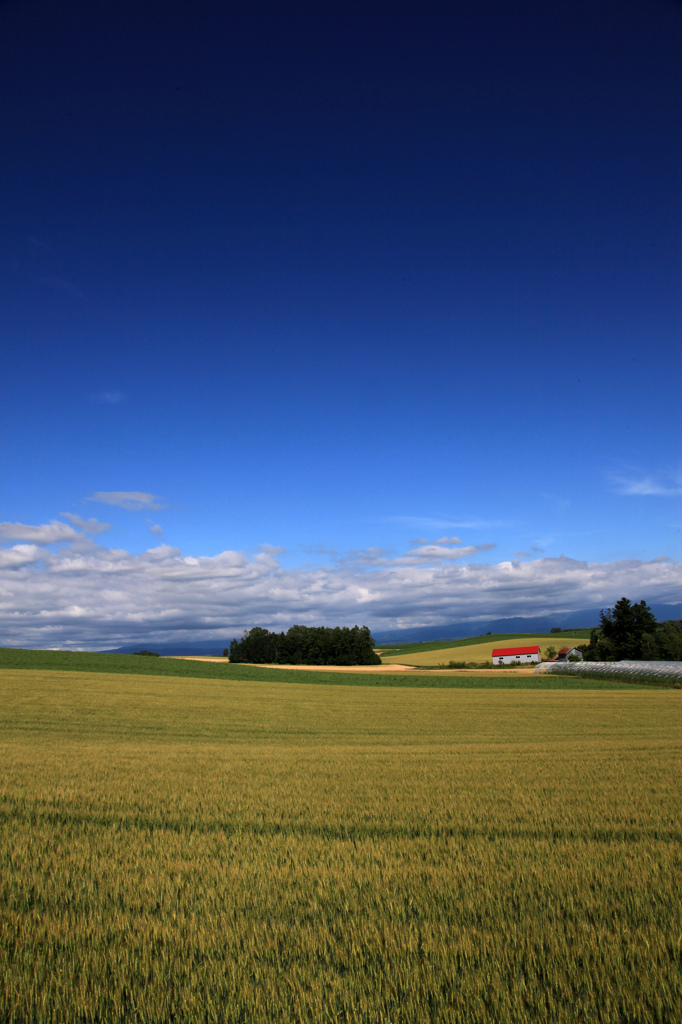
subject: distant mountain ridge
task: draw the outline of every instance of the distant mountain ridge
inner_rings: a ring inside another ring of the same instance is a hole
[[[431,626],[372,632],[377,644],[398,643],[413,643],[462,638],[481,635],[489,631],[493,634],[526,633],[545,633],[556,627],[563,629],[591,628],[599,625],[601,607],[570,612],[530,617],[515,617],[492,619],[482,619]],[[657,604],[650,604],[651,611],[659,622],[682,618],[682,604],[669,605]]]
[[[530,617],[513,617],[493,619],[484,619],[394,630],[371,630],[376,644],[399,643],[411,643],[462,638],[481,635],[489,631],[494,634],[549,632],[552,627],[560,627],[564,629],[590,628],[599,624],[600,607],[578,611]],[[166,642],[141,641],[134,644],[128,644],[104,652],[130,654],[145,649],[155,652],[163,656],[222,656],[224,648],[228,647],[233,635],[226,633],[224,641]],[[682,618],[682,604],[669,605],[649,604],[658,622]]]
[[[206,656],[217,657],[223,655],[223,650],[229,646],[232,636],[227,634],[225,641],[218,644],[214,641],[174,643],[170,642],[158,643],[151,641],[140,642],[133,644],[127,644],[117,648],[104,651],[103,653],[111,653],[132,654],[143,650],[147,650],[163,656]]]

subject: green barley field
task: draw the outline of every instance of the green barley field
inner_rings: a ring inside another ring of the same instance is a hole
[[[283,682],[6,668],[0,672],[0,1020],[4,1022],[338,1022],[586,1022],[679,1024],[682,1019],[682,690],[648,688],[564,689],[442,688]]]

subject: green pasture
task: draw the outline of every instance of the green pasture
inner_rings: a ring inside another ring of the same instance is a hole
[[[0,669],[0,1021],[128,1024],[341,1022],[555,1024],[677,1024],[682,1018],[681,790],[682,692],[669,689],[562,690],[423,688],[287,682],[31,669]]]
[[[103,673],[110,675],[129,675],[220,680],[289,683],[370,687],[512,688],[535,689],[615,689],[628,688],[635,684],[616,680],[570,678],[555,676],[521,676],[503,672],[487,675],[473,672],[468,676],[441,674],[433,670],[426,673],[380,673],[312,671],[298,669],[274,668],[237,664],[209,662],[119,654],[28,650],[0,648],[0,670]]]

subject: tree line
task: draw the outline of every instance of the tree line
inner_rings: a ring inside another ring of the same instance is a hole
[[[682,661],[682,625],[677,621],[658,622],[646,602],[632,603],[624,596],[614,606],[600,613],[600,627],[592,630],[589,645],[580,646],[585,660],[594,661],[643,660],[648,661]]]
[[[309,627],[295,624],[287,632],[276,633],[257,626],[245,632],[241,640],[233,639],[223,653],[231,662],[254,663],[317,665],[381,665],[381,659],[374,651],[374,640],[368,627]]]

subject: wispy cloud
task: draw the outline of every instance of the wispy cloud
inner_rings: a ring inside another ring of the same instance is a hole
[[[458,545],[463,542],[457,537],[453,536],[452,537],[444,536],[434,540],[430,540],[427,538],[417,538],[410,541],[411,545],[416,546],[432,544],[439,545],[447,545],[451,544]]]
[[[456,529],[483,529],[503,527],[509,525],[507,521],[501,520],[488,520],[472,518],[409,516],[387,516],[382,520],[387,523],[394,523],[417,529],[439,530]]]
[[[167,507],[159,501],[158,496],[149,493],[133,491],[127,492],[105,492],[97,491],[85,500],[98,502],[132,511],[157,510]]]
[[[682,473],[655,474],[619,473],[611,473],[608,478],[612,488],[619,494],[635,496],[677,496],[682,495]]]
[[[94,396],[94,400],[96,403],[108,405],[116,405],[124,402],[125,396],[123,392],[116,390],[108,390],[98,393]]]
[[[484,544],[455,547],[446,547],[442,545],[434,544],[423,545],[412,549],[404,555],[393,560],[390,564],[397,565],[413,565],[426,564],[431,565],[444,562],[458,561],[493,549],[497,546],[493,542]]]
[[[163,534],[163,530],[162,526],[158,524],[150,523],[149,529],[151,533],[155,535],[159,535]]]
[[[494,563],[460,562],[449,556],[420,561],[434,555],[416,549],[407,556],[395,556],[377,549],[357,560],[309,568],[284,570],[270,545],[253,556],[231,549],[211,557],[188,556],[165,544],[138,555],[90,541],[67,541],[55,550],[46,547],[55,524],[31,527],[43,543],[26,543],[0,549],[0,645],[111,647],[126,642],[213,638],[223,638],[257,624],[280,629],[297,622],[351,625],[358,621],[382,629],[507,616],[545,614],[585,607],[607,607],[624,594],[662,602],[676,602],[682,589],[682,565],[667,559],[591,563],[562,557]]]
[[[37,280],[46,285],[52,290],[64,294],[79,298],[83,298],[84,294],[80,287],[68,280],[59,276],[50,273],[38,275]]]
[[[519,551],[515,553],[514,552],[514,557],[517,558],[531,558],[532,554],[527,552]]]
[[[444,562],[457,561],[493,549],[496,545],[492,543],[476,545],[462,546],[458,538],[443,537],[438,541],[420,543],[416,541],[411,543],[416,544],[409,551],[399,555],[394,552],[379,548],[371,548],[351,551],[339,559],[339,564],[374,567],[433,565]]]
[[[311,554],[326,557],[333,557],[337,556],[338,552],[336,549],[328,548],[322,543],[317,543],[315,544],[302,546],[300,550],[307,554]]]
[[[112,530],[111,524],[102,522],[93,517],[91,517],[86,520],[77,515],[70,513],[61,513],[62,517],[67,519],[76,527],[91,535],[95,535]]]
[[[40,257],[46,255],[51,256],[55,255],[55,250],[51,245],[42,239],[32,236],[28,236],[26,239],[26,245],[28,250],[32,255]]]
[[[64,263],[63,256],[50,244],[41,239],[28,236],[25,240],[25,246],[17,253],[17,257],[10,262],[13,269],[27,279],[56,293],[81,299],[85,297],[81,287],[70,278],[59,272]]]

